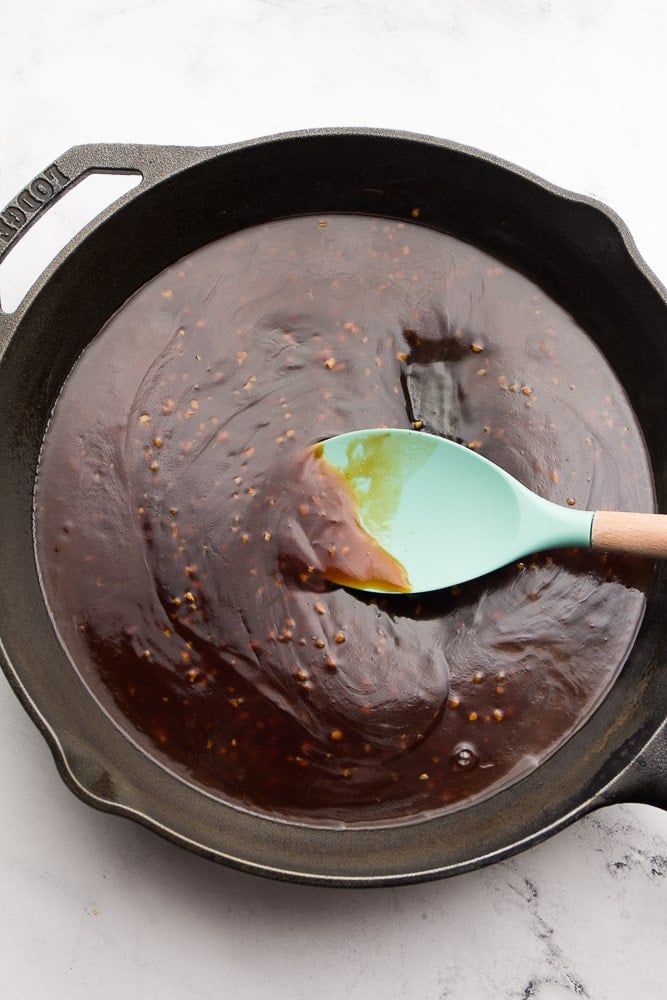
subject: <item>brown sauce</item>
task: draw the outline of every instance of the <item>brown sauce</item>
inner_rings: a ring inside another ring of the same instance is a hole
[[[226,237],[174,265],[135,294],[83,353],[63,389],[46,436],[36,490],[36,549],[46,597],[63,645],[92,693],[129,736],[165,767],[235,805],[305,821],[375,822],[443,811],[492,792],[533,769],[582,723],[609,688],[627,656],[642,616],[650,566],[588,552],[543,553],[462,587],[421,597],[364,595],[324,579],[331,544],[355,552],[363,542],[349,517],[320,518],[321,499],[303,462],[304,451],[330,435],[371,426],[421,427],[468,444],[549,499],[588,508],[652,510],[652,480],[641,433],[618,381],[594,344],[565,312],[529,280],[468,244],[416,225],[354,216],[282,220]],[[373,552],[360,571],[387,573]]]
[[[286,548],[292,560],[292,569],[298,565],[303,583],[314,574],[329,581],[345,586],[360,586],[389,592],[406,593],[412,589],[405,568],[362,527],[360,503],[347,478],[323,456],[321,444],[301,451],[294,456],[290,481],[284,484],[280,510],[294,513],[286,527],[292,538],[286,540]],[[381,496],[376,509],[383,510]]]

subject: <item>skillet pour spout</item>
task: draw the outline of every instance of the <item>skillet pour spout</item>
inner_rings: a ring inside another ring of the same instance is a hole
[[[406,817],[390,823],[294,819],[225,800],[171,769],[122,728],[74,667],[64,649],[47,606],[35,556],[33,501],[36,472],[48,422],[66,378],[87,346],[131,297],[170,265],[225,237],[279,220],[332,216],[364,216],[424,227],[480,249],[533,282],[584,330],[620,383],[645,441],[657,509],[667,511],[667,458],[663,415],[667,360],[667,295],[638,253],[624,223],[606,206],[566,191],[488,154],[432,137],[372,129],[329,129],[290,133],[217,148],[160,147],[104,144],[76,147],[54,160],[0,212],[0,261],[58,198],[91,172],[139,173],[142,182],[88,225],[49,265],[14,314],[0,312],[0,497],[5,515],[0,562],[13,570],[0,581],[0,661],[13,689],[49,743],[61,776],[77,795],[94,807],[130,817],[189,850],[255,874],[322,885],[359,886],[399,884],[449,876],[499,860],[536,843],[594,809],[616,801],[643,801],[664,808],[667,803],[665,778],[667,682],[664,659],[667,646],[667,581],[664,564],[655,566],[629,655],[616,679],[585,722],[535,769],[492,795],[452,811]],[[455,437],[466,420],[465,408],[436,412],[457,360],[451,354],[425,360],[439,364],[441,394],[429,400],[414,342],[407,344],[401,384],[410,404],[441,425],[430,429]],[[486,364],[475,349],[464,342],[471,381]],[[532,402],[530,395],[510,391],[511,376],[504,399]]]

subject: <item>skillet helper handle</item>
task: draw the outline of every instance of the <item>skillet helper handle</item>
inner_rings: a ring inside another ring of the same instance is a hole
[[[97,172],[132,173],[144,173],[136,162],[136,156],[132,155],[137,147],[110,145],[86,145],[72,148],[44,169],[23,188],[19,193],[0,213],[0,261],[46,210],[68,190],[90,173]],[[127,150],[128,156],[120,155],[123,150]]]
[[[189,166],[206,156],[210,150],[175,146],[147,146],[132,144],[91,144],[73,147],[50,164],[26,185],[13,200],[0,211],[0,263],[13,247],[49,208],[69,190],[88,175],[98,173],[135,174],[141,178],[140,183],[124,196],[123,200],[132,200],[146,189],[173,174],[175,170]],[[14,313],[3,313],[0,302],[0,352],[17,324],[23,305]],[[101,220],[115,209],[117,201],[97,216]]]
[[[658,558],[667,558],[667,514],[652,514],[599,511],[594,514],[591,533],[591,545],[593,549],[621,552]]]

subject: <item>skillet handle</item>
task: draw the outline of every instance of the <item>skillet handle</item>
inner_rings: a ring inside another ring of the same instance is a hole
[[[650,805],[667,810],[667,722],[664,722],[651,740],[643,749],[627,766],[599,795],[599,806],[625,802],[636,802]]]
[[[185,147],[146,146],[130,144],[90,144],[73,147],[48,166],[22,189],[19,193],[0,213],[0,264],[13,247],[44,213],[69,190],[91,173],[137,174],[142,181],[119,200],[128,201],[181,168],[185,168],[210,155],[213,150]],[[4,313],[0,307],[0,354],[24,311],[25,300],[15,313]],[[100,222],[117,208],[118,199],[97,217]],[[82,238],[81,233],[74,240]]]

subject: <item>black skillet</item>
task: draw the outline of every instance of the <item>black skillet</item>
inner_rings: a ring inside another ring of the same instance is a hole
[[[0,313],[0,503],[3,521],[0,544],[0,659],[11,685],[49,743],[62,777],[74,792],[91,805],[133,818],[192,851],[255,873],[309,883],[362,886],[411,882],[456,874],[501,859],[534,844],[601,805],[625,800],[666,806],[667,714],[667,564],[658,565],[644,620],[629,659],[607,697],[586,724],[530,776],[488,799],[444,817],[386,828],[326,829],[273,821],[225,805],[176,778],[139,751],[104,714],[80,680],[58,642],[42,597],[33,550],[31,490],[46,423],[63,381],[82,349],[135,290],[178,258],[224,234],[271,219],[304,213],[351,212],[410,220],[415,205],[425,223],[475,244],[528,275],[575,317],[603,351],[629,395],[646,439],[654,472],[658,510],[667,510],[667,451],[665,429],[667,357],[667,300],[664,290],[640,258],[623,223],[603,205],[563,191],[518,168],[456,144],[408,134],[370,130],[325,130],[278,136],[226,147],[201,149],[102,145],[73,148],[48,167],[0,215],[0,258],[52,201],[90,172],[140,172],[142,183],[77,236],[46,270],[15,314]]]

